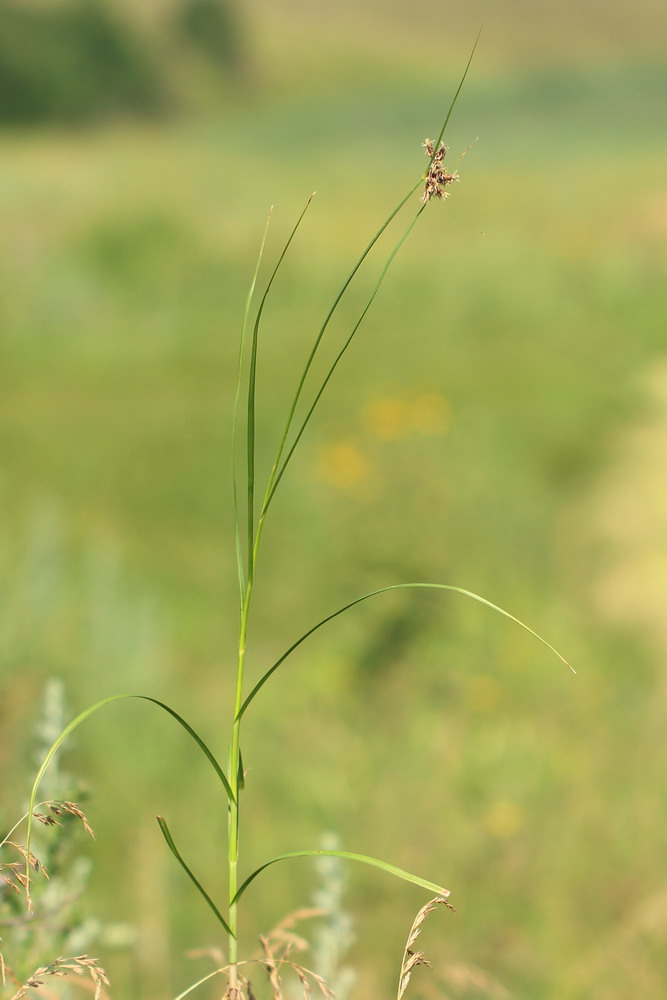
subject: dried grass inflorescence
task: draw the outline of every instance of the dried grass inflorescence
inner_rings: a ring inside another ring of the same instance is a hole
[[[10,862],[8,863],[0,863],[0,881],[19,894],[28,887],[29,880],[25,872],[25,864],[20,862]],[[19,852],[34,872],[43,875],[47,880],[49,876],[46,869],[35,855],[27,852],[24,846],[11,841],[5,841],[2,846],[10,847]]]
[[[311,1000],[314,986],[324,1000],[335,1000],[335,995],[323,976],[292,959],[293,953],[307,951],[311,946],[303,936],[294,932],[295,925],[302,921],[323,916],[325,911],[319,908],[301,908],[286,916],[265,936],[259,936],[260,952],[255,958],[226,965],[219,949],[198,949],[187,954],[192,958],[209,957],[219,966],[191,985],[175,999],[184,1000],[200,986],[218,976],[222,976],[228,982],[221,1000],[256,1000],[252,982],[246,972],[252,966],[261,968],[267,975],[271,993],[271,1000],[292,1000],[295,996],[294,981],[284,984],[282,974],[286,972],[297,979],[301,988],[303,1000]],[[232,983],[232,970],[235,975]]]
[[[458,172],[447,173],[442,165],[448,148],[444,143],[440,143],[437,150],[433,141],[427,138],[422,145],[430,159],[430,163],[425,178],[425,187],[421,198],[422,202],[428,202],[433,197],[444,199],[450,194],[445,189],[454,182],[459,180]]]
[[[86,816],[77,804],[68,800],[45,803],[50,811],[54,815],[50,816],[37,813],[34,814],[39,821],[46,825],[63,825],[53,817],[63,817],[68,815],[80,820],[87,834],[95,839],[94,831],[90,825]]]
[[[48,880],[49,876],[47,870],[37,857],[24,846],[6,838],[0,842],[0,848],[13,848],[21,854],[25,862],[22,866],[15,863],[0,863],[0,882],[20,894],[25,890],[25,895],[28,912],[32,913],[33,906],[30,888],[31,881],[30,870]],[[47,811],[33,813],[34,818],[44,826],[63,826],[60,820],[66,817],[72,817],[80,821],[86,831],[94,840],[95,834],[84,813],[77,804],[68,800],[42,802],[40,807]]]
[[[412,949],[420,933],[427,916],[441,904],[454,913],[455,909],[446,897],[441,895],[432,899],[420,909],[413,923],[405,946],[399,979],[397,1000],[402,1000],[404,994],[410,981],[414,969],[420,965],[431,968],[431,964],[425,958],[423,953]]]
[[[38,857],[23,844],[9,839],[27,817],[26,813],[0,843],[0,849],[15,851],[23,860],[0,862],[0,904],[8,904],[9,914],[2,924],[23,934],[21,947],[25,950],[27,946],[25,936],[30,928],[33,932],[40,926],[40,918],[35,916],[31,894],[32,873],[48,881],[50,873]],[[82,977],[90,978],[93,982],[86,984],[97,1000],[104,996],[103,987],[108,985],[106,974],[96,960],[85,954],[69,957],[58,957],[49,964],[41,965],[28,977],[9,966],[0,952],[0,984],[5,985],[8,981],[18,988],[11,1000],[21,1000],[33,995],[29,991],[42,987],[49,977],[70,978],[84,987],[85,983]],[[50,800],[40,803],[41,812],[33,812],[34,818],[46,827],[63,826],[62,820],[70,816],[80,822],[88,834],[94,837],[93,831],[79,806],[68,800]],[[48,915],[49,925],[55,940],[57,919],[61,908],[72,902],[72,896],[54,907],[53,898]],[[17,896],[22,897],[24,911],[15,909],[20,903],[10,903]],[[60,873],[56,870],[56,882]],[[66,942],[66,935],[60,943]]]
[[[27,990],[36,989],[44,985],[48,977],[79,977],[90,976],[95,988],[94,1000],[101,1000],[106,995],[103,991],[103,987],[109,985],[109,981],[105,972],[99,964],[98,960],[87,955],[82,955],[70,958],[58,958],[47,966],[39,967],[13,996],[11,1000],[23,1000],[29,996]]]
[[[308,1000],[314,984],[325,1000],[334,1000],[334,994],[322,976],[291,959],[293,952],[302,952],[308,950],[309,944],[302,936],[294,933],[293,927],[301,921],[323,916],[323,911],[319,908],[305,908],[296,911],[285,918],[266,936],[260,936],[261,956],[255,961],[265,969],[272,990],[272,1000],[284,1000],[285,993],[280,973],[284,970],[291,972],[299,981],[302,988],[303,1000]],[[254,1000],[249,982],[248,1000]]]

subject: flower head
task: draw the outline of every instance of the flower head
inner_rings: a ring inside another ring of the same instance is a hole
[[[430,163],[425,178],[425,187],[421,198],[422,202],[427,202],[433,197],[441,199],[448,197],[449,192],[446,191],[446,187],[460,178],[457,172],[447,173],[443,167],[443,161],[448,148],[442,141],[436,151],[434,142],[427,138],[422,145],[430,159]]]

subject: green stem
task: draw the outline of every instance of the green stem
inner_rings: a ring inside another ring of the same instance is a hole
[[[232,795],[229,806],[229,825],[228,848],[229,874],[228,948],[229,954],[229,982],[230,988],[236,989],[238,985],[238,882],[239,830],[240,819],[239,798],[242,777],[241,770],[240,735],[243,698],[243,688],[247,630],[257,558],[266,515],[261,514],[258,521],[254,542],[249,559],[247,583],[241,613],[237,667],[236,687],[229,770]]]
[[[239,812],[240,726],[241,720],[237,715],[243,699],[243,684],[247,627],[252,591],[254,559],[253,557],[248,568],[248,580],[241,612],[234,717],[230,755],[229,777],[233,794],[229,806],[229,824],[228,847],[229,879],[228,944],[230,969],[229,978],[230,988],[237,988],[238,933],[237,874],[239,847]]]

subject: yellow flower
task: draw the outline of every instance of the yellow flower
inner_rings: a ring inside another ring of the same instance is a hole
[[[351,489],[357,486],[368,477],[370,470],[369,463],[358,447],[352,441],[344,440],[324,447],[321,451],[317,464],[317,471],[321,479],[334,486],[343,489]]]
[[[411,433],[438,435],[447,430],[451,421],[451,412],[447,400],[441,395],[435,392],[421,393],[414,398],[382,397],[370,401],[365,405],[362,416],[365,424],[376,438],[386,441],[406,439]]]
[[[405,438],[409,432],[409,409],[404,400],[400,398],[385,397],[369,401],[364,408],[364,418],[372,433],[381,440],[399,440]]]

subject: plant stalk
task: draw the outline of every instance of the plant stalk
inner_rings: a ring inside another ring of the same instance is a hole
[[[238,984],[237,970],[238,950],[238,905],[235,899],[237,888],[237,871],[239,848],[240,733],[240,720],[237,716],[243,697],[243,681],[248,617],[252,591],[252,574],[249,567],[248,580],[241,612],[237,669],[235,704],[230,753],[229,779],[233,795],[229,807],[228,859],[229,865],[229,904],[228,923],[230,931],[228,938],[229,966],[229,989],[236,989]]]
[[[259,515],[254,541],[249,561],[245,594],[241,610],[235,698],[230,757],[229,777],[232,793],[229,810],[229,827],[228,846],[229,876],[228,880],[229,896],[228,924],[231,932],[228,936],[229,972],[229,989],[238,989],[237,963],[238,959],[238,903],[236,899],[238,884],[237,865],[238,867],[240,822],[239,796],[242,781],[240,745],[241,711],[243,703],[243,688],[247,630],[257,558],[265,520],[265,511]]]

